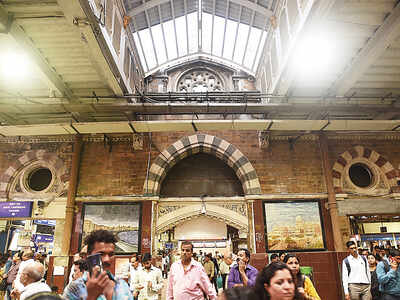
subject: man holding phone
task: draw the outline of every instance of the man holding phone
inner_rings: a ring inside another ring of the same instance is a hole
[[[238,251],[238,260],[237,265],[233,266],[230,271],[228,278],[228,288],[239,286],[246,286],[250,287],[255,285],[255,281],[258,273],[258,270],[249,264],[250,258],[250,253],[248,249],[243,248]]]
[[[390,268],[385,266],[384,261],[379,262],[376,269],[377,276],[379,284],[379,289],[382,294],[381,300],[393,300],[400,299],[400,271],[399,267],[400,261],[400,251],[397,249],[391,249],[389,254]]]
[[[134,286],[135,290],[134,293],[134,297],[138,297],[139,300],[157,300],[163,286],[162,273],[160,269],[153,266],[151,262],[151,257],[150,253],[145,253],[142,260],[142,264],[143,268],[138,271],[135,275],[134,281]]]
[[[116,280],[111,271],[111,267],[115,259],[114,254],[116,239],[112,232],[105,230],[97,230],[90,233],[85,239],[85,243],[88,248],[88,256],[87,260],[89,267],[89,274],[87,273],[82,277],[83,281],[74,281],[71,283],[73,287],[69,289],[65,295],[65,299],[76,300],[117,300],[121,299],[128,300],[133,300],[133,298],[128,285],[123,279]]]

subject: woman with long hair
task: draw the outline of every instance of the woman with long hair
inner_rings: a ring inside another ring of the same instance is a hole
[[[376,271],[376,267],[378,262],[378,260],[374,254],[370,253],[367,256],[367,258],[371,275],[371,290],[372,300],[376,300],[380,299],[381,295],[380,291],[379,290],[379,285]]]
[[[304,300],[321,300],[311,280],[300,272],[300,267],[299,260],[297,256],[293,254],[287,254],[284,259],[284,263],[286,263],[290,269],[293,274],[298,291]]]
[[[258,274],[254,288],[255,291],[259,298],[263,300],[288,300],[299,299],[294,280],[294,277],[289,268],[286,264],[279,262],[273,262],[267,266],[260,272]]]

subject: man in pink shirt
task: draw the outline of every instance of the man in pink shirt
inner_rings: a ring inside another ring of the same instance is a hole
[[[193,246],[191,242],[183,242],[181,246],[181,260],[173,263],[170,269],[168,280],[167,300],[203,300],[205,294],[209,300],[216,300],[216,292],[207,275],[202,265],[198,262],[192,259],[193,253]]]

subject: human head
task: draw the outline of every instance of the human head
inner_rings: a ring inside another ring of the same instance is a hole
[[[254,289],[247,287],[232,287],[234,288],[227,289],[220,295],[218,299],[221,300],[255,300],[259,299],[258,295],[255,293]]]
[[[356,257],[358,254],[357,246],[355,242],[353,241],[348,241],[347,243],[346,241],[346,246],[348,250],[351,255]]]
[[[136,256],[132,256],[134,257],[131,257],[130,262],[134,269],[137,269],[139,265],[139,262]]]
[[[13,262],[16,263],[21,260],[19,253],[15,253],[13,256]]]
[[[192,243],[188,241],[184,241],[181,245],[181,259],[184,264],[186,264],[190,263],[191,260],[193,255],[193,245]]]
[[[142,265],[143,265],[145,269],[149,270],[151,267],[151,257],[150,253],[145,253],[142,259]]]
[[[232,257],[232,253],[230,253],[226,255],[225,254],[224,259],[227,265],[231,265],[233,261]]]
[[[373,266],[377,265],[377,261],[376,256],[371,253],[369,253],[367,257],[368,263],[370,267]]]
[[[72,276],[74,280],[75,280],[83,276],[84,272],[88,270],[88,266],[86,262],[86,261],[81,259],[74,262],[74,271],[73,276]]]
[[[44,274],[44,265],[39,262],[34,262],[30,263],[24,267],[21,273],[20,282],[25,286],[26,286],[31,283],[33,283],[39,281],[43,278]]]
[[[294,275],[294,276],[298,276],[296,275],[299,274],[300,270],[300,266],[298,257],[296,255],[292,254],[287,254],[284,259],[283,262],[287,264],[289,268]]]
[[[364,255],[362,256],[367,257],[369,253],[370,252],[366,249],[362,249],[361,251],[361,255]]]
[[[395,261],[396,261],[399,266],[400,264],[400,250],[396,249],[391,249],[390,253],[390,257]]]
[[[90,233],[85,239],[85,243],[88,247],[88,255],[99,253],[101,254],[102,264],[104,269],[110,271],[111,266],[115,258],[114,255],[115,248],[115,244],[117,240],[115,236],[111,231],[103,230],[97,230]]]
[[[285,252],[281,252],[279,255],[279,260],[282,261],[283,261],[286,255],[286,253]]]
[[[24,251],[22,255],[22,261],[25,261],[33,258],[34,257],[34,253],[30,250],[26,250],[28,251]]]
[[[209,262],[207,261],[211,260],[212,256],[211,253],[207,253],[209,254],[206,254],[204,258],[205,262]]]
[[[297,294],[297,289],[295,288],[294,277],[287,265],[281,262],[274,262],[263,268],[261,272],[259,272],[257,276],[256,281],[254,288],[257,294],[260,298],[264,300],[275,300],[279,299],[290,300],[294,299]]]
[[[40,292],[42,293],[37,293],[25,299],[28,300],[60,300],[64,299],[60,296],[54,293],[46,292]]]
[[[274,262],[278,262],[279,261],[279,257],[278,254],[274,253],[272,255],[271,253],[270,259],[270,263]]]
[[[241,261],[246,262],[244,263],[248,264],[250,260],[250,254],[249,250],[245,248],[241,248],[240,250],[239,248],[238,254],[237,254]]]

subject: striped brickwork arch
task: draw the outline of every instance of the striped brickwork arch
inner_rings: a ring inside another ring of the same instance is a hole
[[[386,182],[389,187],[397,186],[397,172],[390,162],[375,151],[365,147],[361,146],[355,146],[355,147],[341,154],[334,164],[332,172],[334,189],[336,193],[343,193],[343,180],[345,176],[349,176],[345,172],[346,169],[355,162],[362,160],[366,161],[377,169],[383,176]]]
[[[171,145],[158,156],[150,168],[147,182],[144,183],[144,194],[151,195],[159,195],[161,184],[169,170],[177,163],[184,158],[194,154],[202,152],[214,155],[228,164],[235,172],[242,185],[245,195],[261,194],[261,189],[256,172],[249,160],[234,146],[228,142],[215,136],[204,134],[197,134],[191,136],[185,137]]]
[[[12,163],[0,177],[0,196],[3,197],[8,198],[12,185],[17,178],[23,173],[24,169],[26,169],[33,164],[43,165],[51,168],[53,175],[56,178],[55,183],[55,188],[52,190],[56,190],[60,195],[66,192],[69,178],[68,168],[65,167],[65,162],[54,153],[49,153],[44,150],[34,150],[24,153],[26,154],[22,155]]]

